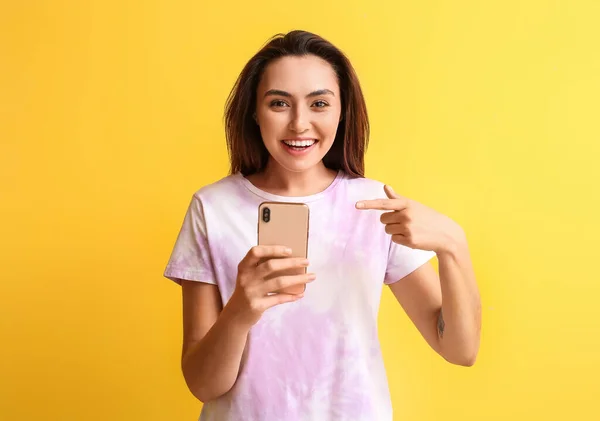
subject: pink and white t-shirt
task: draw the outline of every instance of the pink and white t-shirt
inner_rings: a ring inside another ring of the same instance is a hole
[[[393,243],[379,220],[382,211],[360,211],[355,208],[356,201],[386,197],[382,183],[364,178],[350,178],[341,170],[332,184],[325,191],[306,197],[287,197],[274,195],[258,189],[239,173],[224,178],[199,190],[192,198],[164,275],[177,283],[182,279],[217,284],[224,306],[234,292],[238,265],[249,249],[257,244],[258,207],[263,201],[302,202],[310,207],[309,270],[318,278],[307,286],[304,297],[296,302],[283,304],[267,310],[249,333],[247,351],[234,387],[224,396],[204,404],[200,421],[392,421],[392,407],[377,333],[377,316],[383,284],[396,282],[428,261],[436,254],[431,251],[416,250]]]

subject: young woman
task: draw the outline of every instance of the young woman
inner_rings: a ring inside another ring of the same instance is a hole
[[[364,155],[370,134],[366,107],[355,71],[342,52],[323,38],[300,30],[276,36],[247,63],[228,99],[225,118],[227,143],[231,160],[231,175],[199,190],[193,196],[164,275],[183,287],[183,330],[182,371],[190,391],[204,403],[201,421],[392,420],[392,408],[377,333],[377,314],[383,284],[387,284],[429,345],[451,363],[468,366],[474,363],[479,346],[480,302],[464,231],[451,219],[396,193],[389,187],[364,177]],[[258,207],[263,201],[302,202],[310,207],[310,234],[307,260],[292,258],[284,246],[257,246]],[[307,284],[303,294],[272,293],[289,286]],[[283,269],[308,267],[306,275],[280,276]],[[437,254],[440,276],[428,261]]]

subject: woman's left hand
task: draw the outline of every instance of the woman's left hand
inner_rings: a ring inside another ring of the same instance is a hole
[[[454,248],[456,243],[464,240],[464,233],[461,227],[454,221],[448,217],[424,205],[395,193],[391,187],[386,185],[384,189],[388,199],[363,200],[356,203],[356,208],[362,210],[380,210],[389,211],[382,214],[380,220],[385,226],[385,231],[392,236],[392,240],[397,243],[415,249],[430,250],[439,254]]]

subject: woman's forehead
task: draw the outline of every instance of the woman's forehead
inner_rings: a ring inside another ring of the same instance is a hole
[[[315,56],[299,57],[288,56],[277,60],[271,63],[266,67],[258,87],[259,92],[275,89],[287,92],[295,96],[303,96],[318,90],[328,89],[334,92],[337,97],[338,85],[337,76],[331,65],[326,61]]]

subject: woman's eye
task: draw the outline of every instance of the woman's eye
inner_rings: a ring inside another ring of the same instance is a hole
[[[284,101],[280,100],[274,100],[269,104],[273,107],[285,107],[289,105]],[[329,104],[324,101],[317,101],[312,105],[318,108],[323,108],[329,106]]]

